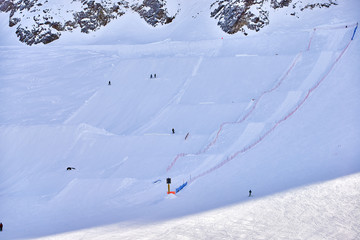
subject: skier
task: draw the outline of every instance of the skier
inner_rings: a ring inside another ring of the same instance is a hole
[[[173,127],[172,129],[172,133],[175,134],[175,131]]]
[[[4,224],[0,223],[0,231],[4,230],[3,229],[3,225]]]
[[[156,78],[156,72],[154,75],[154,78]]]
[[[150,78],[152,78],[153,77],[151,73]]]
[[[186,141],[189,135],[189,132],[188,132],[185,137],[185,139]]]
[[[111,85],[111,81],[110,82],[109,80],[108,85]]]
[[[249,192],[249,196],[247,197],[251,197],[251,195],[252,191],[250,189]]]

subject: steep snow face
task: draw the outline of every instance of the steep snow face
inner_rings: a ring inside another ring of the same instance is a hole
[[[46,44],[59,39],[63,32],[72,32],[79,28],[81,32],[88,34],[106,26],[112,21],[132,12],[136,12],[145,22],[154,27],[171,24],[181,11],[197,11],[190,18],[196,18],[201,13],[206,12],[207,18],[211,17],[218,20],[217,24],[225,32],[229,34],[241,32],[247,35],[249,31],[258,31],[262,28],[270,23],[270,9],[288,8],[292,9],[290,15],[299,17],[298,12],[305,10],[316,8],[329,7],[337,4],[335,0],[322,1],[319,3],[315,0],[303,2],[304,1],[293,1],[289,0],[285,1],[265,0],[250,1],[246,0],[216,1],[211,0],[199,1],[190,4],[197,5],[195,9],[187,9],[188,1],[175,0],[171,1],[159,0],[128,0],[114,1],[116,0],[82,1],[78,0],[72,1],[61,1],[51,2],[47,0],[17,1],[4,0],[0,4],[0,11],[9,12],[9,27],[16,27],[16,34],[20,41],[30,45],[42,43]],[[138,24],[126,24],[122,30],[125,28],[137,28]],[[117,37],[122,38],[121,33]]]

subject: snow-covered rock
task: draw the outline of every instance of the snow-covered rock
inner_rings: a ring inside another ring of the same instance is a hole
[[[122,16],[128,11],[135,11],[149,24],[153,26],[160,24],[167,24],[171,22],[175,16],[170,16],[167,11],[166,6],[166,1],[162,0],[153,0],[135,1],[121,0],[117,1],[107,0],[96,1],[92,0],[87,0],[63,1],[54,3],[47,0],[15,1],[5,0],[0,5],[0,10],[4,12],[9,12],[9,27],[17,26],[16,33],[20,41],[29,45],[41,43],[46,44],[58,39],[63,31],[72,31],[79,27],[83,33],[88,33],[91,31],[95,31],[105,26],[112,20]]]
[[[66,0],[51,2],[48,0],[21,0],[15,1],[9,0],[5,0],[0,3],[0,11],[9,13],[9,27],[16,27],[16,34],[20,41],[30,45],[42,43],[46,44],[59,39],[64,31],[72,31],[78,28],[84,33],[88,33],[92,31],[96,31],[107,25],[112,21],[130,12],[135,12],[151,26],[165,25],[173,22],[177,15],[181,10],[181,1],[177,5],[172,2],[170,8],[176,5],[177,11],[172,11],[168,10],[169,5],[166,0]],[[287,7],[292,9],[291,15],[298,16],[296,12],[316,8],[329,7],[336,4],[336,0],[328,0],[324,1],[314,0],[304,1],[282,0],[217,0],[203,5],[203,9],[211,9],[210,17],[217,19],[217,23],[224,32],[231,34],[241,32],[246,35],[251,31],[258,31],[262,28],[270,23],[269,16],[269,9],[275,9]]]
[[[287,0],[218,0],[211,5],[212,9],[211,16],[218,20],[218,24],[224,32],[231,34],[237,33],[239,31],[247,35],[249,30],[259,31],[262,28],[270,23],[269,18],[269,9],[271,8],[275,9],[287,7],[291,7],[294,12],[290,15],[295,15],[297,11],[302,11],[305,9],[312,9],[316,7],[329,7],[332,5],[336,5],[336,0],[326,0],[329,2],[320,1],[322,2],[308,3],[311,1],[299,1]]]

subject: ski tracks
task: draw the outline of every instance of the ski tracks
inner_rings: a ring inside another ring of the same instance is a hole
[[[144,125],[133,132],[134,135],[137,135],[142,134],[151,128],[157,123],[159,122],[159,121],[167,111],[169,107],[175,104],[179,104],[184,94],[189,87],[192,81],[194,76],[196,76],[199,69],[203,60],[203,56],[200,56],[197,63],[194,68],[190,77],[188,77],[178,92],[167,104],[162,107],[154,118],[150,120],[150,122]]]
[[[202,149],[195,153],[181,153],[176,156],[171,163],[167,168],[167,171],[170,171],[171,169],[180,158],[185,157],[191,155],[193,156],[202,154],[206,152],[214,145],[215,145],[219,138],[219,137],[223,130],[226,125],[240,124],[244,122],[253,112],[262,98],[266,95],[271,93],[280,87],[281,85],[288,76],[298,62],[301,60],[302,52],[295,56],[294,60],[285,73],[276,84],[269,89],[262,92],[260,96],[258,97],[249,105],[247,113],[238,120],[234,122],[225,122],[221,124],[213,140],[207,145]]]
[[[258,136],[256,140],[230,155],[228,155],[225,159],[211,167],[201,172],[189,180],[190,183],[201,177],[206,175],[225,165],[225,164],[256,146],[271,133],[282,123],[289,119],[293,114],[299,110],[309,97],[327,77],[334,68],[348,48],[352,40],[352,38],[332,63],[330,62],[331,56],[335,52],[321,52],[320,56],[308,77],[302,83],[302,89],[306,86],[308,87],[304,95],[302,91],[289,91],[285,100],[278,108],[271,118],[273,118],[285,112],[286,113],[267,130]],[[271,93],[280,86],[299,60],[303,52],[300,52],[295,58],[292,64],[281,79],[277,83],[275,86],[261,94],[250,107],[250,110],[239,120],[235,122],[226,122],[222,124],[216,134],[216,136],[206,147],[194,154],[185,153],[181,153],[177,155],[168,167],[167,171],[171,170],[171,169],[180,158],[192,155],[199,155],[205,153],[212,146],[216,143],[225,125],[232,124],[240,124],[246,120],[254,111],[259,102],[264,95]],[[314,29],[309,41],[307,51],[310,51],[311,46],[315,33],[316,29]],[[226,152],[228,152],[234,149],[235,142]],[[309,87],[312,82],[313,86]],[[341,29],[337,27],[333,29]],[[301,98],[302,94],[305,97]],[[288,110],[292,107],[292,110]],[[290,111],[287,114],[286,111]]]

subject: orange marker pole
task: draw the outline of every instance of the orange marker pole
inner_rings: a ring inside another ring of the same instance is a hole
[[[171,178],[167,178],[167,181],[166,179],[168,186],[168,190],[167,194],[175,194],[175,192],[171,192],[170,190]]]

